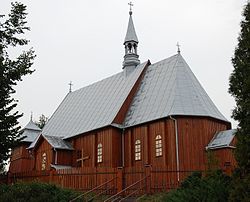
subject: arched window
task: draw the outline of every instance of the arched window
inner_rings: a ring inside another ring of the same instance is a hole
[[[140,140],[136,140],[135,143],[135,160],[141,160],[141,141]]]
[[[42,161],[41,170],[45,170],[46,168],[46,153],[43,153],[42,156]]]
[[[162,156],[162,139],[161,135],[157,135],[155,139],[156,151],[156,156]]]
[[[101,143],[99,143],[97,147],[97,163],[101,163],[102,162],[103,148]]]

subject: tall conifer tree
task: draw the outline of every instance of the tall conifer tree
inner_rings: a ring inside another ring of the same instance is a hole
[[[0,15],[0,170],[2,170],[5,162],[9,157],[10,149],[14,147],[18,141],[19,137],[18,133],[20,128],[18,125],[18,119],[23,115],[14,109],[17,105],[17,100],[16,100],[10,96],[15,92],[14,86],[17,85],[17,82],[22,80],[22,77],[27,74],[31,74],[33,72],[30,68],[32,64],[33,60],[35,56],[33,50],[24,51],[15,59],[11,59],[8,53],[8,51],[13,49],[13,47],[17,48],[24,45],[27,45],[29,41],[26,39],[22,38],[23,34],[30,29],[26,25],[27,22],[25,20],[27,15],[26,10],[26,6],[20,3],[11,3],[12,8],[10,13],[8,16]]]
[[[230,77],[230,81],[229,92],[234,96],[236,103],[236,107],[233,111],[232,117],[239,122],[238,129],[236,134],[237,140],[237,147],[235,152],[235,156],[238,163],[238,173],[234,179],[234,188],[231,195],[231,201],[250,201],[250,3],[248,2],[244,9],[243,14],[243,19],[241,23],[241,30],[240,34],[238,38],[238,44],[235,51],[232,61],[234,68],[233,72]]]

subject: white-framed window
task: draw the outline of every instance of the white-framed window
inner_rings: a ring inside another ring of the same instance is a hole
[[[43,153],[42,155],[42,159],[41,170],[45,170],[46,168],[46,161],[47,161],[46,157],[46,153]]]
[[[103,147],[101,143],[99,143],[97,147],[97,163],[101,163],[103,160],[102,155],[103,157]]]
[[[136,140],[135,143],[135,158],[136,162],[137,160],[141,160],[141,141],[140,140]]]
[[[157,135],[155,139],[156,157],[161,156],[162,156],[162,139],[161,135]]]

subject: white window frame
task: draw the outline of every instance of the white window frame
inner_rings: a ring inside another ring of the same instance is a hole
[[[135,161],[137,161],[141,160],[141,142],[138,138],[135,142]]]
[[[103,160],[103,147],[101,143],[99,143],[97,147],[97,163],[101,163]]]
[[[41,164],[42,162],[41,166],[41,170],[46,170],[46,166],[47,156],[45,152],[42,154],[42,160]]]
[[[155,148],[156,150],[155,151],[156,157],[162,156],[163,155],[162,142],[162,136],[161,135],[157,135],[155,139]]]

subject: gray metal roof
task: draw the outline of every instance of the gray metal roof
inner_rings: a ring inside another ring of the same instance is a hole
[[[215,149],[229,147],[233,147],[231,146],[230,145],[235,135],[236,131],[236,129],[231,129],[233,130],[228,130],[217,132],[206,148],[207,149]]]
[[[132,17],[132,13],[129,18],[129,20],[126,36],[124,42],[124,43],[130,41],[134,41],[138,43],[138,40],[135,30]]]
[[[44,138],[53,148],[57,149],[74,150],[74,149],[70,143],[62,139],[62,137],[48,136],[47,136],[40,134],[40,135],[36,137],[36,138],[30,145],[27,149],[31,149],[34,148],[39,141],[39,139]]]
[[[183,58],[180,54],[178,54],[149,66],[141,83],[140,87],[133,100],[124,122],[125,127],[128,127],[150,121],[155,120],[173,115],[180,115],[201,116],[212,117],[220,120],[227,121],[227,119],[221,114],[207,94],[200,84]]]
[[[35,124],[31,119],[30,122],[20,131],[22,132],[21,137],[26,137],[20,142],[33,142],[36,138],[41,132],[41,129],[37,126]]]
[[[41,131],[28,130],[24,130],[21,136],[22,137],[26,137],[20,141],[23,142],[30,142],[30,143],[34,141],[39,134],[41,134]]]
[[[73,150],[74,150],[74,149],[70,143],[62,139],[61,137],[47,136],[44,135],[44,137],[53,148],[58,149]]]
[[[41,130],[31,119],[28,124],[23,128],[23,130],[27,129],[30,130],[41,131]]]
[[[110,125],[116,116],[128,95],[138,79],[147,63],[144,63],[139,65],[135,68],[134,72],[126,76],[124,71],[115,75],[73,92],[69,93],[54,113],[45,126],[42,132],[43,135],[48,136],[54,136],[68,138],[74,136],[96,129],[109,125]]]

